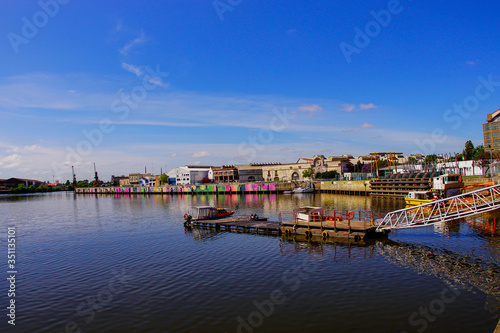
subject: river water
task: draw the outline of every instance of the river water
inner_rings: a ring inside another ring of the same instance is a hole
[[[0,242],[2,270],[0,332],[315,332],[493,332],[500,316],[500,238],[492,222],[493,214],[438,226],[397,231],[390,234],[388,240],[356,243],[340,242],[306,242],[299,239],[204,230],[185,230],[181,216],[193,205],[211,205],[236,209],[238,214],[257,214],[277,221],[279,211],[310,205],[357,211],[371,209],[378,213],[400,208],[402,203],[392,200],[375,200],[371,198],[328,194],[280,195],[231,195],[175,196],[157,195],[135,196],[122,195],[110,196],[75,195],[69,192],[38,195],[0,196]],[[9,289],[7,258],[8,226],[15,229],[16,259],[15,298],[7,297]],[[8,324],[7,309],[10,299],[15,299],[15,326]]]

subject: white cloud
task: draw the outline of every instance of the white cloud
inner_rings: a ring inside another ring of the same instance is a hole
[[[212,155],[212,154],[206,151],[199,151],[194,153],[193,154],[189,156],[193,158],[208,157]]]
[[[21,156],[18,154],[12,154],[0,159],[0,167],[4,168],[5,169],[11,169],[16,167],[20,165],[21,163]]]
[[[145,43],[148,40],[143,32],[141,32],[140,36],[136,38],[128,43],[122,48],[119,51],[121,54],[127,56],[130,51],[133,48],[138,45]]]
[[[471,60],[470,60],[466,61],[467,66],[468,65],[472,65],[470,66],[476,65],[476,62]]]
[[[360,104],[360,109],[364,110],[369,109],[377,108],[379,107],[372,103],[368,103],[370,104]]]
[[[368,123],[365,121],[362,125],[361,123],[361,127],[364,128],[372,128],[376,127],[372,124]]]
[[[323,109],[322,107],[316,104],[312,104],[308,105],[303,105],[297,108],[300,110],[305,112],[309,112],[310,115],[312,115],[315,113],[321,112]]]
[[[138,67],[135,66],[124,62],[122,62],[122,68],[129,72],[134,74],[138,77],[142,76],[143,72],[144,74],[143,70]]]
[[[341,110],[346,112],[350,112],[354,110],[355,109],[355,105],[353,104],[342,104],[342,108]]]

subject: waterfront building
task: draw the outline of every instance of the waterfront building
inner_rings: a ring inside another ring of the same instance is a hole
[[[151,186],[156,186],[156,177],[154,176],[152,177],[141,177],[138,182],[138,186],[140,187]]]
[[[212,168],[213,172],[213,178],[215,183],[228,182],[234,182],[239,180],[238,173],[238,169],[233,165],[224,165],[220,167],[214,167]]]
[[[0,180],[0,186],[7,188],[14,188],[21,184],[25,186],[26,187],[33,185],[37,187],[43,184],[43,182],[38,180],[29,179],[17,178],[10,178],[8,179]]]
[[[447,162],[437,163],[432,167],[431,171],[438,171],[444,174],[448,173],[449,174],[455,173],[460,174],[464,176],[481,176],[485,174],[485,172],[481,166],[476,162],[472,160],[468,160],[466,161],[461,161]],[[412,172],[429,172],[429,168],[420,164],[417,164],[412,167]],[[404,173],[408,172],[407,168],[403,165],[398,165],[395,170],[392,166],[392,173]],[[387,172],[389,168],[385,167],[379,170]]]
[[[284,164],[278,163],[262,164],[262,173],[265,181],[300,181],[305,180],[303,176],[304,171],[312,167],[316,174],[331,171],[335,171],[340,174],[347,171],[350,164],[349,160],[353,155],[333,156],[327,158],[323,155],[316,155],[311,158],[299,158],[296,163],[288,163]]]
[[[123,187],[124,186],[130,186],[130,182],[129,177],[120,177],[119,182],[119,186]]]
[[[237,171],[238,169],[238,174],[239,182],[243,183],[246,182],[251,182],[262,181],[264,180],[263,175],[262,166],[266,164],[267,163],[251,163],[253,164],[241,165],[236,165]]]
[[[210,166],[186,166],[182,167],[177,167],[166,173],[169,178],[175,178],[175,185],[185,185],[198,184],[202,182],[202,180],[206,178],[211,181],[214,179],[212,167]]]
[[[483,123],[483,131],[484,145],[485,151],[496,150],[500,150],[500,109],[492,113],[487,114],[487,123]]]
[[[311,163],[304,162],[302,163],[294,163],[263,165],[262,168],[262,173],[265,181],[271,182],[272,181],[283,181],[304,180],[303,171],[304,171],[311,167]]]
[[[139,180],[142,176],[142,174],[140,173],[130,173],[129,176],[129,184],[133,186],[137,186],[139,182]]]
[[[111,178],[110,185],[115,186],[120,186],[121,184],[121,180],[123,179],[127,179],[128,182],[128,177],[124,176],[116,176],[112,175]]]

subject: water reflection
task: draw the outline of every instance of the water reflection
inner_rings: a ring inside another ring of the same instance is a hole
[[[394,265],[401,266],[412,270],[420,274],[432,275],[440,279],[453,288],[462,287],[470,290],[473,286],[489,296],[484,308],[490,311],[497,311],[500,307],[500,266],[496,263],[484,261],[479,258],[457,253],[446,249],[436,248],[420,245],[411,244],[387,240],[385,241],[376,243],[377,252]]]

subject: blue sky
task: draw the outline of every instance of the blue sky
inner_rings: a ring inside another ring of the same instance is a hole
[[[248,1],[244,0],[196,1],[118,1],[114,2],[66,0],[18,1],[2,1],[0,18],[0,178],[25,177],[46,180],[71,178],[71,165],[75,166],[78,179],[91,178],[94,161],[102,178],[148,169],[155,173],[185,164],[218,165],[227,163],[274,162],[295,162],[300,156],[352,154],[356,156],[378,151],[431,154],[460,152],[469,138],[475,145],[482,144],[482,126],[487,114],[500,108],[500,55],[499,5],[492,1],[360,1],[347,3],[328,1]]]

